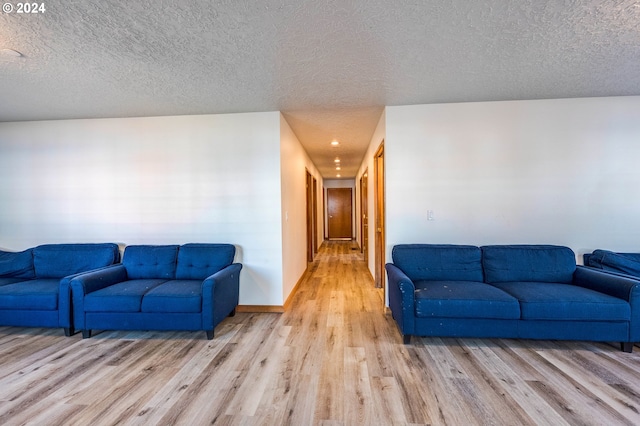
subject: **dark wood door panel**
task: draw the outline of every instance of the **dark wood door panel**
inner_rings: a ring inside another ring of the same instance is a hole
[[[328,232],[329,238],[332,239],[352,238],[352,188],[327,188]]]

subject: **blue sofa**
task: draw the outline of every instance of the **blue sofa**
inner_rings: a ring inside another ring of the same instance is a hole
[[[622,274],[640,278],[640,253],[620,253],[607,250],[598,249],[590,253],[583,254],[584,265],[590,267],[613,273]]]
[[[110,243],[102,244],[50,244],[42,245],[19,252],[0,251],[0,324],[10,326],[41,327],[63,327],[67,336],[74,334],[71,315],[71,299],[70,282],[73,277],[80,273],[111,265],[119,261],[120,254],[118,245]]]
[[[234,314],[239,300],[239,274],[243,265],[233,262],[236,248],[230,244],[186,244],[181,246],[175,245],[132,245],[125,248],[121,264],[75,277],[71,282],[74,326],[76,330],[82,330],[83,338],[90,338],[92,329],[105,330],[205,330],[208,339],[212,339],[215,327],[225,318]]]
[[[387,264],[389,305],[406,344],[412,336],[521,338],[528,339],[612,341],[621,342],[621,350],[631,353],[634,342],[640,342],[640,281],[576,265],[574,252],[568,247],[541,245],[498,245],[479,247],[474,246],[413,244],[395,246],[392,251],[393,263]]]

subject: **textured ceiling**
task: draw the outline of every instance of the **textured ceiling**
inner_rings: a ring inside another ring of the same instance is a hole
[[[192,1],[146,0],[128,1],[104,0],[99,2],[46,0],[44,14],[0,13],[0,121],[196,114],[281,110],[324,177],[335,177],[333,159],[338,151],[343,161],[342,177],[354,177],[384,106],[428,103],[630,95],[640,95],[640,2],[628,0],[485,0],[419,0],[390,2],[386,0],[251,0]],[[336,137],[343,144],[336,151],[328,143]],[[14,49],[22,53],[21,57],[2,49]]]

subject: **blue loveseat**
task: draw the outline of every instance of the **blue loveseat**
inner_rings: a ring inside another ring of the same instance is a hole
[[[613,341],[621,342],[622,351],[631,352],[634,342],[640,342],[640,281],[576,265],[574,252],[568,247],[541,245],[498,245],[479,247],[474,246],[413,244],[395,246],[392,251],[393,263],[386,264],[390,310],[407,344],[413,336],[524,338],[529,339]]]
[[[11,326],[42,327],[63,327],[67,336],[74,333],[71,316],[71,301],[70,282],[73,277],[80,273],[111,265],[119,261],[119,248],[117,244],[106,243],[102,244],[50,244],[42,245],[19,252],[0,251],[0,324]]]
[[[75,277],[71,282],[73,305],[73,317],[75,329],[82,330],[83,338],[91,338],[91,330],[205,330],[208,339],[212,339],[215,327],[225,318],[234,314],[239,300],[239,274],[243,265],[234,262],[235,248],[232,244],[186,244],[181,246],[175,245],[132,245],[125,248],[121,264]]]

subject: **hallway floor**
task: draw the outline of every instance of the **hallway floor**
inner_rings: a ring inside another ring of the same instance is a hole
[[[616,344],[485,339],[414,338],[411,345],[405,345],[390,314],[384,314],[382,289],[376,289],[359,251],[351,242],[324,242],[308,277],[302,282],[286,314],[242,313],[227,319],[215,330],[215,340],[207,341],[203,332],[102,332],[84,341],[79,334],[66,339],[61,330],[0,327],[0,424],[69,425],[136,424],[323,425],[401,425],[414,424],[485,425],[640,424],[640,349],[631,354],[621,352]]]

